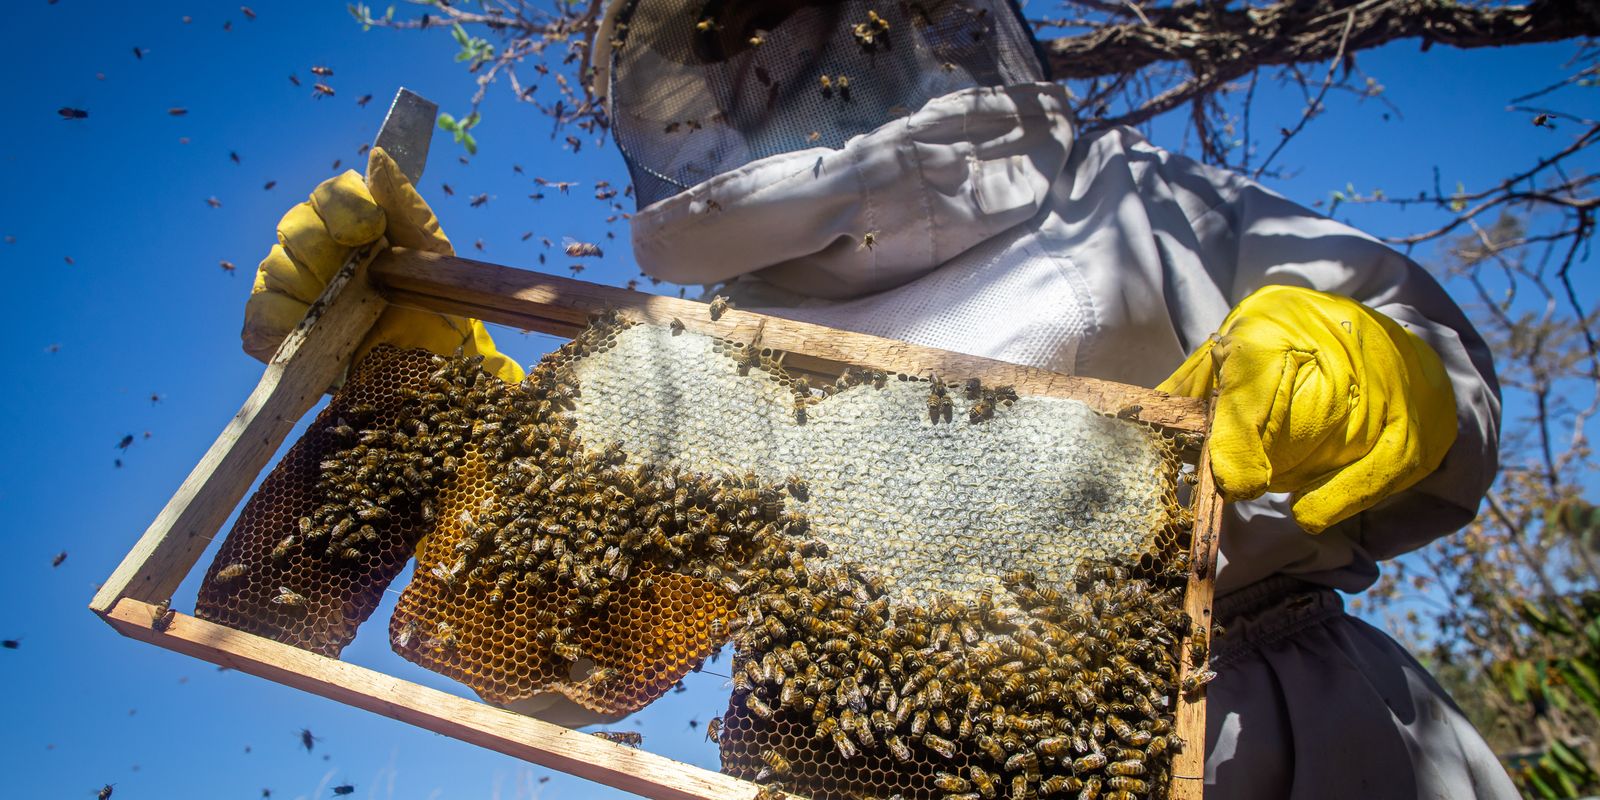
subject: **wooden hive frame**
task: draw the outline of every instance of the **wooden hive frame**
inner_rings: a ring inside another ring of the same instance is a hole
[[[1175,433],[1206,434],[1207,404],[1132,386],[1078,377],[737,310],[711,321],[702,304],[464,259],[395,248],[370,260],[354,259],[335,278],[275,354],[249,398],[91,601],[90,608],[124,635],[370,711],[566,773],[660,800],[752,800],[761,786],[454,695],[183,614],[174,614],[165,632],[152,629],[153,613],[181,584],[298,421],[342,375],[356,347],[388,303],[470,316],[523,329],[574,336],[595,312],[610,309],[641,322],[665,325],[677,317],[690,331],[746,340],[764,323],[763,345],[787,352],[785,368],[834,377],[848,364],[915,375],[936,372],[1014,386],[1020,395],[1067,397],[1108,413],[1137,411],[1137,418]],[[1212,480],[1207,447],[1196,457],[1192,565],[1184,606],[1198,630],[1210,636],[1214,569],[1222,503]],[[1170,798],[1198,800],[1203,794],[1205,724],[1203,695],[1179,697],[1175,728],[1186,744],[1175,756]],[[1183,656],[1178,679],[1197,669]]]

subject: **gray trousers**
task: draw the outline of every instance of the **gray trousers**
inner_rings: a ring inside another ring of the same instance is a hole
[[[1325,798],[1399,799],[1519,798],[1519,794],[1489,747],[1433,677],[1391,637],[1346,613],[1336,592],[1279,575],[1218,599],[1214,615],[1227,631],[1213,646],[1213,667],[1220,675],[1207,687],[1206,798],[1234,800],[1309,800]]]

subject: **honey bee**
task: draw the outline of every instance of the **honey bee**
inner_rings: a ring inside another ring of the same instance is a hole
[[[227,583],[244,576],[248,571],[248,566],[243,563],[234,563],[226,566],[216,574],[216,580],[223,583]]]
[[[747,709],[757,716],[763,719],[770,719],[773,715],[773,709],[762,700],[756,693],[753,692],[746,695],[744,702]]]
[[[686,329],[684,324],[678,317],[673,317],[670,324],[671,335],[676,336],[682,333]]]
[[[1066,753],[1071,745],[1070,738],[1058,736],[1041,739],[1034,745],[1038,753],[1048,758],[1056,757]]]
[[[413,619],[405,622],[395,634],[394,639],[395,646],[402,649],[407,648],[420,626],[419,622]]]
[[[1114,776],[1136,776],[1144,774],[1146,770],[1144,762],[1136,759],[1130,759],[1109,764],[1106,768],[1107,774]]]
[[[978,400],[971,405],[969,409],[969,422],[974,423],[990,419],[994,416],[994,408],[992,402],[985,398]]]
[[[570,257],[602,257],[603,253],[600,247],[596,244],[573,240],[569,237],[564,243],[564,253]]]
[[[814,143],[820,140],[821,136],[820,131],[812,131],[807,137],[806,141],[809,143]]]
[[[302,595],[293,591],[285,586],[280,586],[277,594],[271,600],[272,603],[298,609],[305,609],[308,600]]]
[[[1149,789],[1146,782],[1136,778],[1117,776],[1106,779],[1106,786],[1115,791],[1123,791],[1141,795]]]
[[[834,91],[834,85],[832,79],[825,74],[820,76],[820,81],[821,93],[824,98],[832,98]]]
[[[433,635],[424,640],[423,644],[434,654],[453,651],[458,647],[459,643],[455,630],[449,623],[441,621],[437,624]]]
[[[946,759],[951,759],[955,757],[956,749],[954,743],[948,740],[931,733],[926,733],[921,738],[922,744]]]
[[[719,320],[722,315],[728,310],[734,306],[725,296],[717,295],[712,300],[709,305],[709,310],[710,318],[714,321]]]
[[[702,33],[709,33],[721,30],[722,26],[715,21],[714,18],[708,16],[695,23],[695,31]]]
[[[775,750],[764,750],[761,754],[762,760],[766,763],[772,774],[777,775],[788,775],[793,767],[789,761]]]
[[[980,795],[984,798],[995,798],[997,791],[998,781],[997,777],[990,774],[982,768],[972,765],[969,769],[970,779]]]
[[[886,737],[885,744],[891,754],[895,759],[904,763],[911,761],[913,757],[913,753],[907,744],[898,736],[891,735]]]
[[[170,607],[170,599],[161,601],[153,606],[151,612],[151,629],[159,633],[165,633],[170,627],[175,618],[175,613]]]
[[[843,731],[839,730],[836,721],[830,718],[825,720],[817,727],[818,733],[829,738],[832,742],[842,758],[847,761],[854,760],[860,754],[854,742]]]
[[[1038,790],[1038,794],[1043,797],[1047,797],[1064,792],[1082,789],[1084,785],[1082,781],[1072,776],[1052,775],[1041,781]]]
[[[936,772],[934,779],[934,786],[945,792],[963,792],[968,790],[973,786],[968,780],[956,775],[944,772]]]
[[[1184,694],[1192,696],[1202,691],[1205,685],[1209,683],[1218,676],[1214,670],[1204,669],[1189,674],[1183,679],[1181,688]]]
[[[870,251],[875,247],[880,232],[876,230],[869,230],[863,234],[861,240],[856,249],[859,251],[864,249]]]
[[[1207,637],[1205,630],[1196,630],[1191,634],[1188,645],[1189,656],[1192,666],[1201,667],[1206,664],[1209,654]]]
[[[637,748],[642,744],[643,738],[642,733],[631,731],[598,731],[591,734],[596,737],[619,744]]]
[[[1072,764],[1073,772],[1080,774],[1098,770],[1107,764],[1108,759],[1103,753],[1095,752],[1081,757],[1075,760]]]
[[[722,719],[719,717],[712,717],[706,724],[706,739],[715,743],[720,742],[720,737],[722,729]]]
[[[330,86],[324,83],[319,82],[314,84],[313,89],[313,96],[319,99],[322,97],[331,97],[335,95],[335,90]]]

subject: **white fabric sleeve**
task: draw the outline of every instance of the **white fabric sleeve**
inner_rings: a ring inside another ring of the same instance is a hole
[[[1232,305],[1264,285],[1294,285],[1350,297],[1391,317],[1434,347],[1448,372],[1457,398],[1458,437],[1439,468],[1419,483],[1335,528],[1378,560],[1391,558],[1461,528],[1472,519],[1496,472],[1501,402],[1489,348],[1448,294],[1421,266],[1362,232],[1304,208],[1240,176],[1161,151],[1159,168],[1192,226],[1201,265]],[[1174,320],[1187,351],[1196,348],[1220,321]]]

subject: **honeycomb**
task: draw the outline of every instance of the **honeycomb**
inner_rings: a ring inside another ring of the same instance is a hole
[[[1059,398],[1020,398],[1008,387],[851,369],[833,385],[815,387],[783,370],[781,353],[739,342],[628,321],[609,313],[510,385],[480,371],[478,360],[375,350],[250,504],[206,578],[215,605],[239,609],[221,621],[315,649],[319,642],[288,623],[274,585],[292,564],[305,573],[305,610],[351,604],[340,647],[382,592],[413,548],[418,564],[389,624],[390,643],[401,656],[467,684],[490,702],[515,707],[556,697],[605,719],[641,709],[726,644],[734,646],[732,693],[717,734],[725,772],[803,795],[906,798],[1163,797],[1169,778],[1177,668],[1189,622],[1182,610],[1191,519],[1182,499],[1180,448],[1151,428]],[[222,595],[222,569],[245,564],[252,602]]]
[[[428,374],[430,361],[427,353],[379,346],[352,370],[343,386],[247,502],[204,577],[196,605],[196,616],[325,655],[336,657],[378,605],[383,592],[408,562],[424,529],[421,495],[398,497],[378,493],[377,469],[363,465],[357,470],[365,486],[351,496],[363,508],[383,501],[385,517],[346,526],[365,539],[337,551],[307,541],[299,521],[330,513],[320,465],[340,457],[366,459],[371,447],[351,448],[354,431],[388,431],[397,427],[405,401],[401,389],[417,384]]]

